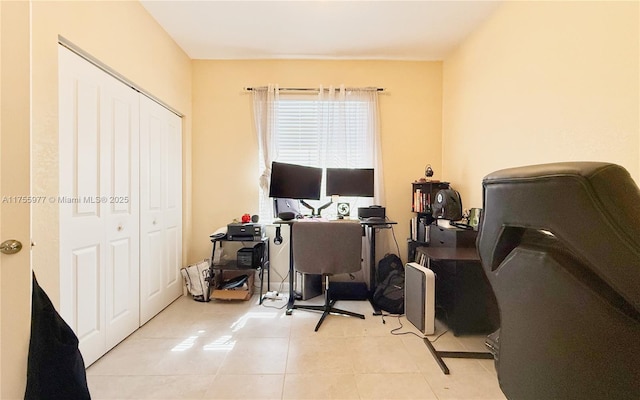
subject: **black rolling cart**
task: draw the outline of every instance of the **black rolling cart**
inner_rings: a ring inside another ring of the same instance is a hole
[[[270,276],[269,245],[269,238],[265,236],[259,239],[230,240],[227,236],[211,235],[212,249],[210,265],[210,293],[208,293],[212,298],[228,300],[246,300],[252,296],[253,278],[255,271],[258,271],[260,282],[259,288],[260,294],[260,304],[262,304],[263,298],[263,289],[266,270],[267,287],[267,291],[271,290],[269,280]],[[219,245],[222,249],[223,243],[230,243],[241,244],[242,248],[237,253],[237,257],[224,260],[215,261],[216,251]],[[249,291],[231,290],[227,290],[219,287],[226,279],[238,277],[246,273],[249,279],[247,281]]]

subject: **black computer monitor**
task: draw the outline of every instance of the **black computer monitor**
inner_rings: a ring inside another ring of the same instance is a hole
[[[281,198],[274,198],[274,217],[280,217],[282,213],[291,213],[295,218],[303,213],[300,212],[300,201],[295,199]]]
[[[276,198],[283,198],[304,200],[307,199],[319,200],[320,198],[322,175],[322,169],[320,168],[277,162],[273,162],[271,170],[271,179],[269,193],[269,197]]]
[[[313,216],[317,214],[314,208],[304,200],[319,200],[320,196],[322,179],[322,169],[320,168],[277,162],[272,162],[269,197],[276,198],[282,198],[300,200],[300,204],[310,209]]]
[[[370,168],[363,169],[343,168],[327,168],[326,173],[326,196],[336,195],[350,197],[374,197],[374,169]]]

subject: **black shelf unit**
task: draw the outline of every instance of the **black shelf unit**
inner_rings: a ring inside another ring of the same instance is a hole
[[[444,189],[449,189],[449,182],[438,181],[434,180],[427,180],[425,181],[418,181],[412,182],[412,204],[411,209],[415,214],[411,221],[410,226],[409,238],[407,240],[407,262],[414,262],[416,248],[429,245],[428,231],[428,227],[434,220],[431,213],[431,206],[438,191]]]
[[[267,291],[271,290],[269,281],[270,275],[269,244],[269,238],[265,236],[253,239],[248,238],[243,240],[229,240],[227,236],[219,237],[209,236],[212,243],[212,249],[210,265],[210,275],[213,279],[215,283],[219,283],[222,277],[223,271],[256,271],[259,273],[260,285],[259,289],[260,293],[260,298],[259,303],[262,304],[263,298],[263,285],[265,278],[265,270],[267,273]],[[214,262],[216,250],[218,246],[222,247],[223,243],[234,243],[243,245],[248,244],[262,244],[259,265],[255,267],[240,266],[236,259],[228,259],[218,262]],[[213,284],[211,290],[216,286]],[[214,273],[218,270],[218,274]]]

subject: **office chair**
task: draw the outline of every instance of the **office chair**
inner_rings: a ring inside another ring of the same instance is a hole
[[[496,343],[496,366],[500,387],[508,399],[638,399],[640,390],[640,191],[625,169],[615,164],[588,162],[574,162],[538,165],[496,171],[483,179],[484,208],[479,229],[478,248],[484,270],[497,298],[501,321]]]
[[[336,313],[365,319],[364,315],[340,309],[334,307],[336,300],[331,298],[331,294],[329,282],[329,276],[336,274],[349,273],[358,271],[361,267],[362,235],[362,228],[358,222],[299,221],[292,225],[292,242],[295,267],[300,272],[311,274],[322,274],[325,281],[324,305],[320,306],[304,305],[294,305],[294,309],[322,311],[323,313],[315,328],[316,332],[329,313]]]

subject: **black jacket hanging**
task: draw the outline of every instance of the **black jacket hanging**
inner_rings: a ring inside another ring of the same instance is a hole
[[[91,399],[86,379],[85,365],[78,347],[79,342],[77,336],[56,311],[48,296],[38,284],[34,273],[33,276],[31,328],[27,372],[27,384],[25,396],[25,400],[71,399],[78,400]]]

